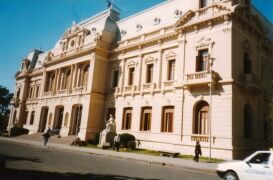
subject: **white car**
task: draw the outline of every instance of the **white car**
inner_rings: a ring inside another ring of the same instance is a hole
[[[222,163],[218,164],[216,172],[220,177],[225,179],[228,180],[273,180],[273,152],[272,150],[270,151],[258,151],[254,153],[242,161],[235,161]]]

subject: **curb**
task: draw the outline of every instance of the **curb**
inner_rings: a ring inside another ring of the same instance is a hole
[[[132,157],[122,156],[122,154],[120,155],[113,154],[111,153],[95,152],[91,149],[89,149],[82,147],[73,146],[65,145],[61,144],[49,143],[47,147],[50,149],[64,150],[74,152],[86,153],[91,155],[94,156],[108,157],[112,158],[136,161],[153,165],[169,167],[176,168],[180,168],[191,171],[196,171],[200,172],[201,171],[204,173],[211,174],[215,174],[216,169],[212,169],[201,167],[195,167],[189,166],[182,164],[173,163],[169,162],[166,162],[162,160],[146,160],[142,158],[135,158],[132,153]],[[6,138],[0,137],[0,140],[17,143],[25,145],[29,145],[35,147],[44,148],[44,146],[36,141],[26,140],[22,139],[18,139]],[[150,155],[144,155],[142,156],[149,157],[153,157]],[[102,150],[97,150],[100,151]]]

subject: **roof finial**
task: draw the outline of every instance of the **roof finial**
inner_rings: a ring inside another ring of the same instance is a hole
[[[72,23],[72,26],[75,26],[76,22],[74,20]]]

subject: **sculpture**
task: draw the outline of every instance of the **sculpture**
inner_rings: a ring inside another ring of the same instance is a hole
[[[115,119],[114,119],[112,114],[110,114],[110,117],[108,121],[105,121],[106,125],[105,129],[100,133],[100,139],[99,146],[103,148],[106,147],[111,147],[113,144],[113,140],[116,135],[116,126]]]
[[[107,133],[112,132],[116,132],[116,126],[115,119],[114,119],[112,114],[110,114],[110,117],[108,121],[104,121],[106,122],[106,128],[103,130]]]

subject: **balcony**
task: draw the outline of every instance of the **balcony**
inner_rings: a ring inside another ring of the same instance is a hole
[[[37,96],[36,98],[29,98],[27,99],[27,103],[36,103],[38,100]]]
[[[142,90],[145,94],[145,92],[152,93],[156,86],[155,83],[146,83],[142,85]]]
[[[20,101],[20,99],[15,97],[11,99],[10,104],[16,107],[19,105]]]
[[[52,96],[53,92],[52,94],[52,91],[47,91],[49,92],[45,92],[44,91],[43,96],[48,97],[48,96]]]
[[[112,94],[117,95],[119,92],[120,94],[120,88],[119,87],[116,87],[108,89],[108,94]]]
[[[201,71],[203,72],[198,72],[190,74],[187,74],[185,75],[184,86],[188,87],[204,85],[208,86],[210,82],[215,83],[217,80],[218,74],[216,72],[212,71],[211,73],[207,71]]]
[[[173,80],[169,80],[164,82],[163,82],[162,86],[164,91],[173,90],[174,89],[174,85],[175,81]]]
[[[136,86],[135,85],[132,85],[124,87],[124,94],[133,94],[136,90]]]
[[[195,135],[191,135],[191,141],[208,142],[209,142],[209,136],[208,135],[194,134]]]
[[[59,95],[66,94],[67,93],[67,89],[61,89],[63,90],[58,90],[57,93]]]
[[[261,90],[261,83],[257,76],[256,76],[253,74],[241,74],[240,77],[240,83],[244,86],[245,86],[246,89],[251,90]]]
[[[87,91],[87,86],[80,86],[82,87],[77,87],[73,89],[73,92],[76,93],[82,93]]]

